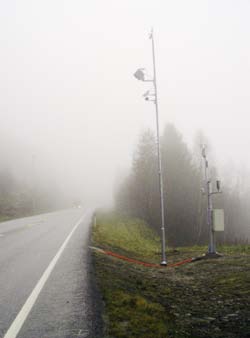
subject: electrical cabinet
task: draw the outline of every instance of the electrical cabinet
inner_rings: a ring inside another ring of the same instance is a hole
[[[224,231],[224,210],[222,209],[213,209],[212,212],[212,218],[213,230],[216,231]]]

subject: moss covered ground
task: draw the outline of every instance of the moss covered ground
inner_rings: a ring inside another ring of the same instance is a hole
[[[197,338],[246,338],[250,336],[250,246],[219,247],[224,256],[218,259],[201,260],[174,268],[149,268],[129,263],[97,252],[93,252],[97,280],[104,302],[104,312],[103,316],[105,325],[104,332],[106,338],[184,338],[188,337]],[[123,219],[113,214],[98,213],[92,236],[93,245],[108,250],[136,259],[158,263],[160,259],[160,240],[154,232],[140,220]],[[170,263],[180,261],[187,258],[199,256],[206,251],[205,247],[195,247],[168,250],[167,256]]]

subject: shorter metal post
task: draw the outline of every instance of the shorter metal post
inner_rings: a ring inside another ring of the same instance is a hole
[[[216,252],[215,239],[213,227],[212,212],[213,209],[212,204],[212,194],[211,183],[209,179],[207,182],[207,190],[208,208],[207,216],[209,231],[209,242],[208,253],[213,254],[217,253]]]
[[[204,144],[202,147],[202,155],[204,159],[205,169],[205,179],[206,185],[207,205],[207,222],[209,233],[209,240],[208,251],[207,255],[210,256],[210,255],[214,257],[219,256],[216,252],[215,233],[213,226],[213,217],[212,213],[213,213],[212,199],[212,195],[215,194],[221,193],[219,184],[216,191],[212,191],[212,185],[211,180],[209,176],[209,170],[208,161],[206,155],[206,148]]]

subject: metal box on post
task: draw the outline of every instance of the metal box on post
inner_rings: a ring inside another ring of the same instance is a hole
[[[213,209],[212,212],[212,217],[213,231],[224,231],[224,210],[222,209]]]

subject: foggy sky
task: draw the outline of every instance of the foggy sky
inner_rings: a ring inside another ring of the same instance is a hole
[[[123,171],[129,168],[133,151],[142,130],[148,127],[155,127],[154,105],[144,101],[142,95],[151,86],[134,80],[133,74],[138,67],[145,67],[152,73],[151,45],[147,35],[153,25],[155,31],[157,68],[161,129],[168,122],[173,122],[180,130],[191,147],[196,129],[202,129],[212,142],[218,163],[230,163],[237,167],[250,167],[248,151],[250,147],[249,117],[250,99],[249,95],[250,81],[250,4],[248,0],[232,1],[227,0],[167,1],[129,0],[125,1],[47,0],[0,0],[0,119],[0,151],[5,154],[0,165],[10,165],[17,175],[27,181],[33,176],[41,178],[48,177],[56,181],[66,193],[72,194],[76,191],[82,191],[83,198],[88,202],[106,203],[112,199],[113,185]]]

